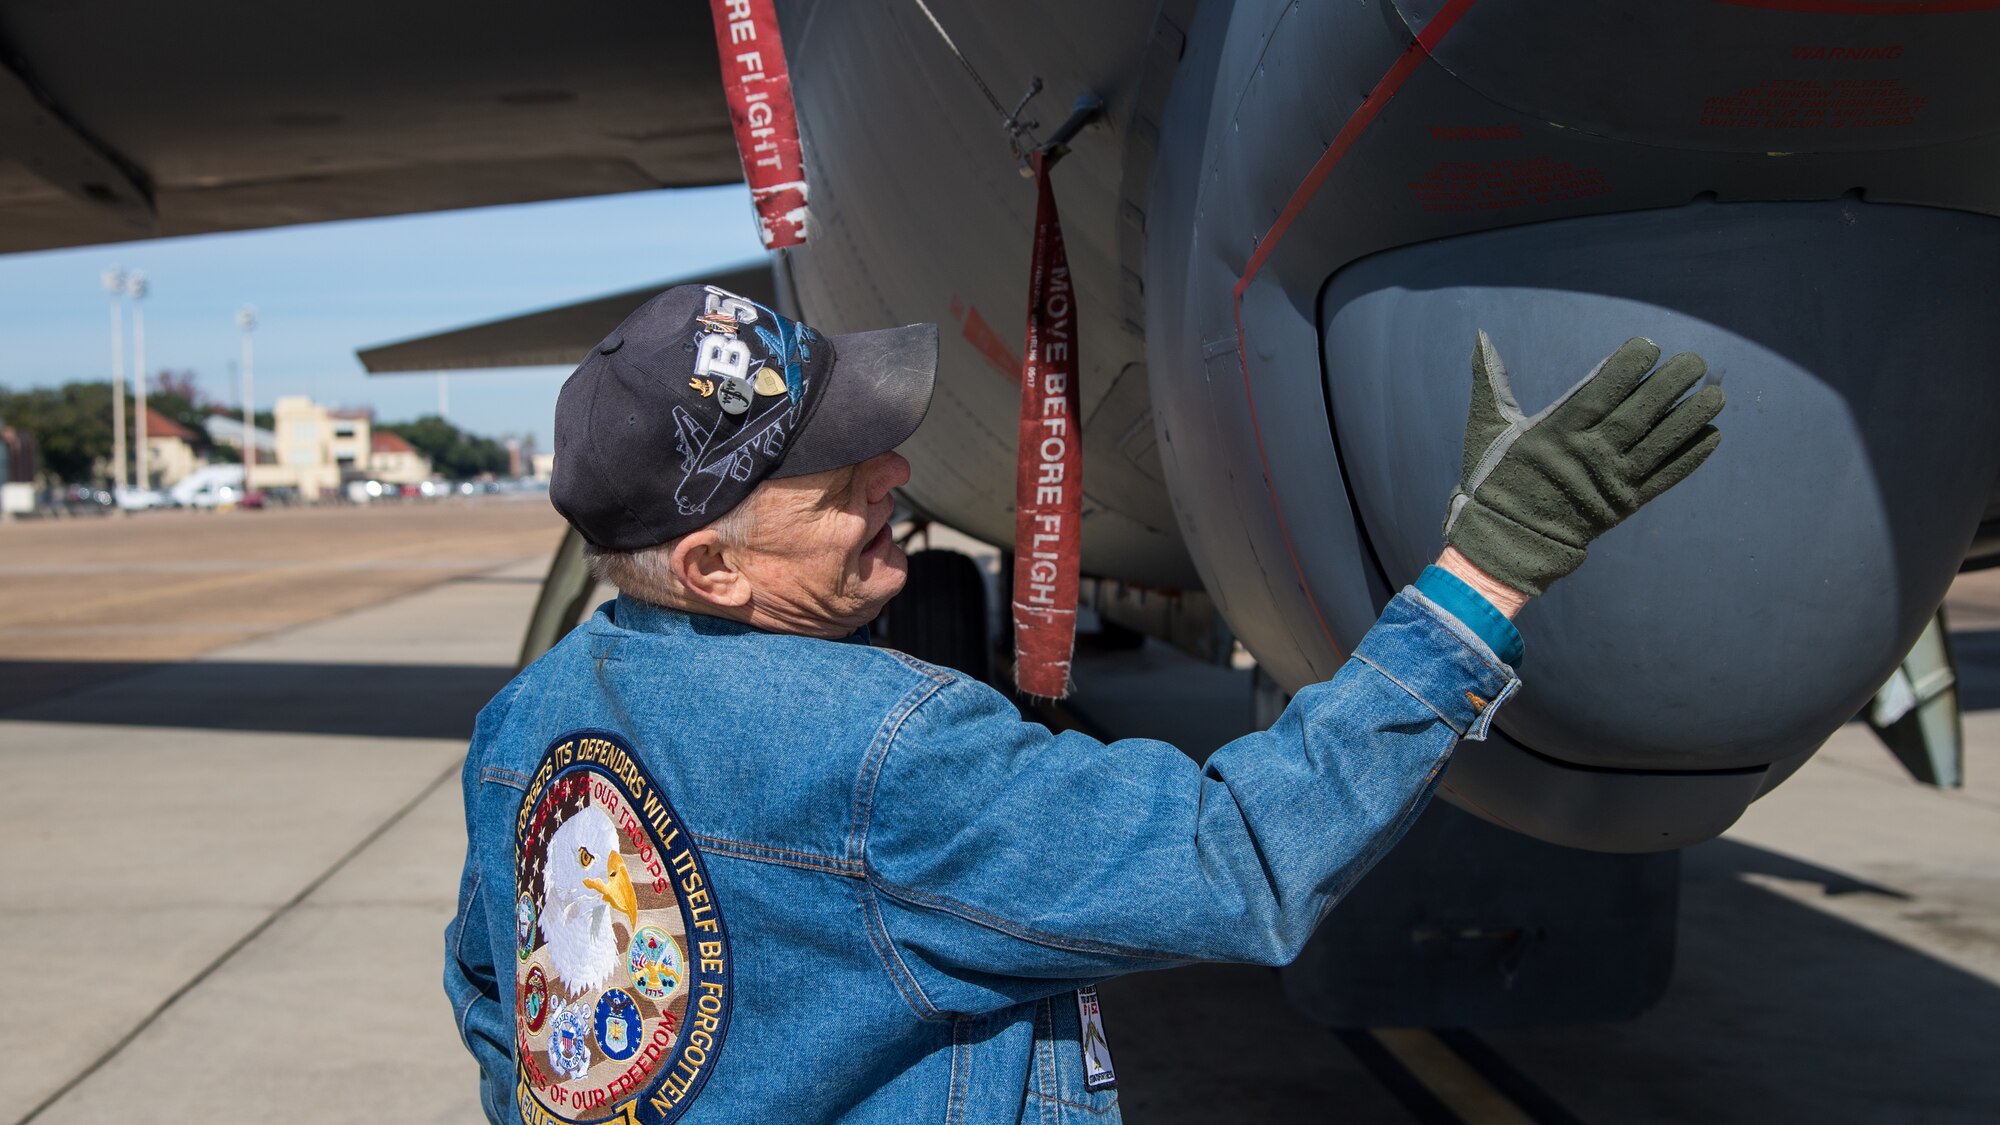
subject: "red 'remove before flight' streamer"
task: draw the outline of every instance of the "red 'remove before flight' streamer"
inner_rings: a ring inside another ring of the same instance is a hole
[[[1069,691],[1079,591],[1081,488],[1081,440],[1077,385],[1076,315],[1074,294],[1056,205],[1043,155],[1034,157],[1038,193],[1018,437],[1015,561],[1012,604],[1016,684],[1022,693],[1045,698],[1063,698]]]
[[[773,250],[806,242],[807,194],[789,75],[772,0],[710,0],[727,101],[747,184],[750,188],[764,247]]]

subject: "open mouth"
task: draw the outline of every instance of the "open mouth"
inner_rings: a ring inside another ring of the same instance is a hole
[[[891,533],[889,524],[885,522],[863,547],[862,554],[873,553],[881,549],[891,541]]]

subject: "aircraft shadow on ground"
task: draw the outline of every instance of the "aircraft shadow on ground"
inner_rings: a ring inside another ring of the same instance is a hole
[[[2000,1027],[2000,989],[1981,977],[1832,913],[1846,896],[1880,896],[1895,913],[1934,932],[1939,945],[1954,945],[1952,907],[1736,840],[1719,838],[1685,852],[1677,966],[1667,994],[1653,1010],[1626,1024],[1494,1031],[1490,1041],[1521,1069],[1543,1080],[1586,1120],[1609,1112],[1621,1120],[1743,1122],[1794,1120],[1870,1122],[1895,1119],[2000,1120],[2000,1070],[1991,1066],[1991,1028]],[[1828,910],[1759,884],[1758,876],[1821,888]]]
[[[152,664],[29,661],[0,663],[0,720],[79,723],[357,736],[466,739],[479,709],[513,675],[509,667],[479,666],[200,661]]]
[[[1926,913],[1948,929],[1945,909],[1920,903],[1905,892],[1735,840],[1721,838],[1686,852],[1676,970],[1662,1002],[1635,1020],[1615,1024],[1473,1029],[1514,1068],[1581,1120],[1650,1123],[1876,1122],[1885,1120],[2000,1121],[2000,1068],[1991,1067],[1991,1029],[2000,1025],[2000,987],[1938,959],[1758,883],[1757,876],[1820,888],[1831,902],[1858,895],[1880,896],[1903,914]],[[1292,1122],[1338,1098],[1345,1121],[1406,1125],[1410,1116],[1370,1085],[1332,1033],[1308,1043],[1312,1027],[1287,1004],[1275,972],[1192,966],[1117,979],[1104,985],[1106,1015],[1128,1104],[1162,1125],[1208,1120],[1226,1106],[1229,1121]]]

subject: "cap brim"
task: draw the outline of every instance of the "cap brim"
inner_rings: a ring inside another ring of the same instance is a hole
[[[819,403],[799,431],[772,478],[794,477],[856,464],[893,449],[909,438],[925,417],[933,395],[939,350],[938,328],[933,324],[921,324],[830,337],[835,358]]]

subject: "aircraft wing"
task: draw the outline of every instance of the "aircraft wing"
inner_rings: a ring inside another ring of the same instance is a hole
[[[522,314],[360,350],[356,354],[370,375],[500,367],[574,364],[639,305],[665,288],[692,280],[712,283],[767,305],[777,306],[778,298],[771,262],[759,260],[704,273],[697,277],[671,280],[562,306]]]
[[[112,0],[101,5],[11,4],[0,7],[0,252],[735,181],[742,176],[722,92],[708,5],[694,0],[609,0],[584,6],[502,0],[473,9],[436,0],[264,6],[143,4]]]

